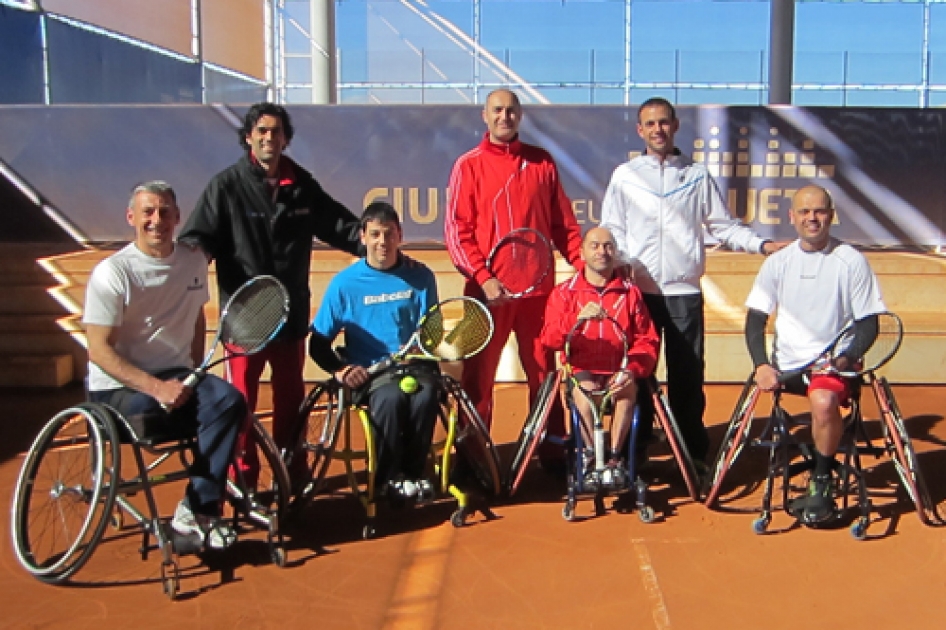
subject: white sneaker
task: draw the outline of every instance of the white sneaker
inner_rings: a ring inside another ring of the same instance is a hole
[[[417,489],[417,495],[416,499],[418,503],[428,503],[434,501],[434,488],[431,482],[426,479],[420,479],[414,482],[413,482]]]
[[[389,488],[400,498],[405,500],[414,498],[418,494],[419,489],[416,483],[410,480],[401,479],[389,482]]]
[[[219,517],[214,517],[193,513],[183,499],[178,505],[172,518],[171,525],[175,532],[182,535],[188,535],[197,534],[206,547],[215,550],[225,550],[237,541],[237,535],[232,525]]]

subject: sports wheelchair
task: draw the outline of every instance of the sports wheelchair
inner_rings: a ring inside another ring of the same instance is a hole
[[[316,383],[310,391],[301,408],[291,443],[296,447],[283,453],[288,467],[294,457],[305,455],[308,461],[309,483],[298,484],[289,506],[289,513],[295,515],[319,494],[327,490],[332,461],[341,463],[349,489],[364,507],[366,519],[362,532],[363,539],[371,539],[377,535],[376,519],[379,494],[375,481],[376,454],[373,430],[366,407],[352,402],[352,392],[333,379]],[[462,527],[470,516],[480,511],[488,521],[497,518],[485,503],[488,497],[497,496],[502,488],[498,454],[487,429],[472,403],[458,382],[451,375],[443,374],[439,377],[443,396],[439,417],[440,430],[436,430],[431,446],[432,471],[436,479],[434,484],[436,493],[456,499],[457,507],[449,519],[453,527]],[[461,488],[468,480],[477,486],[472,492]],[[356,435],[353,424],[361,426],[361,435]]]
[[[107,524],[118,530],[125,528],[125,513],[141,528],[142,539],[139,553],[144,561],[153,549],[160,553],[162,586],[169,599],[176,599],[180,583],[179,555],[201,551],[199,535],[182,536],[172,530],[169,518],[161,517],[155,497],[155,486],[188,479],[188,470],[197,441],[192,425],[167,423],[154,416],[134,416],[126,418],[109,405],[85,402],[61,411],[45,424],[28,451],[20,472],[13,497],[11,530],[16,556],[20,564],[36,578],[47,583],[66,583],[89,559],[102,540]],[[233,524],[265,530],[272,562],[284,567],[286,560],[279,520],[289,500],[289,477],[272,439],[256,417],[249,416],[245,449],[255,448],[261,466],[257,481],[251,488],[237,466],[232,466],[225,501],[232,509]],[[131,454],[135,462],[134,475],[124,478],[123,455]],[[139,493],[144,495],[144,511],[129,499]]]
[[[549,373],[540,388],[533,406],[523,425],[508,473],[507,493],[511,496],[516,492],[536,448],[545,439],[559,439],[566,452],[567,496],[562,512],[564,518],[569,521],[575,520],[577,503],[580,497],[589,494],[593,496],[596,516],[606,513],[604,498],[609,495],[633,489],[635,493],[635,505],[640,519],[647,524],[655,519],[654,509],[646,503],[647,484],[638,474],[634,456],[639,428],[638,414],[635,409],[628,447],[627,467],[617,479],[602,478],[602,470],[588,469],[585,459],[586,446],[582,437],[581,417],[568,387],[562,388],[564,367]],[[691,498],[695,501],[700,501],[700,485],[696,468],[683,439],[664,393],[654,376],[638,382],[638,388],[645,388],[653,400],[656,422],[663,433]],[[551,408],[560,389],[564,389],[563,396],[568,410],[570,434],[563,439],[546,437],[546,425]]]
[[[856,515],[848,530],[855,540],[865,540],[873,506],[862,460],[867,454],[876,459],[885,454],[889,457],[905,492],[914,505],[921,522],[927,525],[946,524],[931,497],[897,402],[887,379],[871,370],[863,373],[853,382],[851,405],[843,420],[844,428],[834,472],[833,497],[842,503],[824,527],[842,524],[845,513],[852,508],[852,494],[856,499]],[[804,489],[793,482],[794,478],[814,468],[813,447],[803,440],[808,423],[803,415],[793,416],[783,407],[783,392],[777,391],[773,394],[772,410],[759,436],[749,439],[760,392],[751,374],[737,402],[707,481],[705,504],[711,508],[723,506],[734,498],[723,496],[724,480],[747,443],[767,450],[768,460],[760,515],[752,521],[753,531],[759,535],[767,532],[777,505],[772,506],[777,482],[781,485],[780,507],[799,524],[804,522],[801,512],[793,502],[792,495]],[[861,396],[864,388],[872,392],[880,417],[882,445],[875,445],[865,426]]]

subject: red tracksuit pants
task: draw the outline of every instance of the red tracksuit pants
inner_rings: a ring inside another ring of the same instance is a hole
[[[543,346],[540,339],[545,317],[546,296],[535,296],[512,300],[490,307],[495,327],[492,339],[483,351],[464,362],[461,383],[486,425],[491,429],[493,402],[493,386],[502,351],[512,331],[516,334],[519,357],[526,375],[529,392],[529,408],[531,408],[540,386],[548,371],[555,368],[554,355]],[[557,396],[548,421],[548,435],[560,437],[564,435],[564,414]],[[552,458],[560,455],[561,449],[546,442],[540,449],[540,456]],[[483,299],[482,291],[476,283],[468,282],[465,287],[465,295]]]
[[[275,340],[258,353],[244,357],[236,357],[226,362],[227,368],[227,378],[246,398],[248,408],[252,414],[256,409],[260,377],[266,364],[270,364],[273,407],[272,436],[278,448],[282,450],[289,446],[290,435],[305,394],[303,375],[305,356],[305,339]],[[259,466],[256,450],[246,443],[247,432],[245,427],[237,437],[236,453],[244,453],[243,457],[237,456],[237,461],[249,481],[254,483]],[[307,474],[305,457],[294,457],[291,474],[299,472],[303,475]]]

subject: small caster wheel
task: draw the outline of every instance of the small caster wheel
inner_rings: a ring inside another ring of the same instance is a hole
[[[639,518],[641,522],[646,523],[652,523],[655,519],[655,512],[652,506],[646,505],[639,508],[638,513]]]
[[[179,585],[179,571],[177,563],[172,561],[171,563],[161,564],[161,570],[162,586],[165,593],[171,601],[175,600],[178,593]]]
[[[286,552],[284,548],[278,546],[274,546],[271,551],[271,557],[273,564],[280,568],[285,568],[287,561],[287,556]]]
[[[376,529],[372,524],[367,524],[363,527],[362,536],[364,540],[370,540],[376,537]]]
[[[124,524],[124,518],[121,509],[117,509],[113,510],[109,518],[109,524],[112,529],[116,531],[122,531]]]
[[[451,525],[455,528],[462,528],[465,524],[467,515],[464,509],[460,508],[451,513],[450,521]]]
[[[563,517],[565,520],[570,522],[575,520],[575,506],[574,502],[568,501],[564,506],[562,512]]]
[[[752,520],[752,527],[754,534],[761,535],[766,533],[768,526],[770,522],[770,519],[766,517],[760,517]]]
[[[858,519],[850,528],[850,533],[853,538],[860,541],[866,539],[867,527],[867,522],[863,519]]]

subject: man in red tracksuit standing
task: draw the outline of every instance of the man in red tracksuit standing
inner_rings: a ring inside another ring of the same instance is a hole
[[[547,236],[571,264],[580,260],[581,233],[569,200],[562,187],[556,165],[547,150],[520,142],[517,134],[523,112],[518,97],[510,90],[500,89],[489,94],[482,113],[488,131],[479,145],[456,160],[450,177],[448,206],[445,217],[445,241],[454,264],[467,280],[463,294],[486,300],[494,319],[495,331],[488,347],[465,363],[462,384],[487,426],[491,425],[494,380],[501,353],[511,332],[515,331],[522,365],[527,377],[531,404],[543,379],[553,363],[551,354],[540,342],[547,296],[554,284],[554,270],[546,276],[541,286],[524,298],[509,299],[507,290],[487,269],[486,260],[494,244],[515,228],[532,228]],[[564,434],[561,408],[549,420],[550,433]],[[551,459],[548,450],[539,453],[543,459]]]

